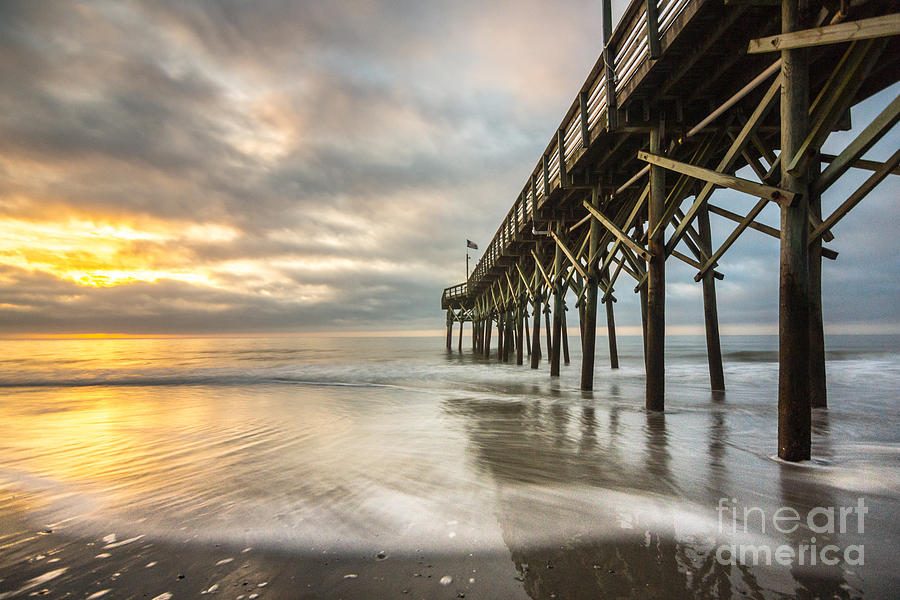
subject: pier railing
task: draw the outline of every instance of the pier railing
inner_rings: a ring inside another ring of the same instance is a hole
[[[462,283],[445,289],[442,295],[442,308],[445,309],[453,305],[467,296],[467,283]]]

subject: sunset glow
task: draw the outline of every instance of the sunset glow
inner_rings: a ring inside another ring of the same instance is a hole
[[[551,10],[537,2],[424,4],[320,3],[261,4],[126,3],[103,1],[46,7],[26,2],[3,6],[0,73],[7,84],[0,93],[0,317],[5,335],[115,333],[142,335],[307,332],[430,331],[442,325],[436,304],[443,288],[466,278],[466,239],[474,240],[483,250],[469,252],[473,268],[559,120],[602,49],[597,32],[601,3],[574,3]],[[717,289],[723,327],[752,323],[776,326],[778,307],[758,291],[778,286],[771,259],[778,245],[751,235],[741,237],[720,266],[727,276]],[[854,211],[861,216],[839,224],[840,260],[828,263],[826,285],[858,289],[860,268],[896,228],[896,183],[888,180]],[[829,325],[884,327],[884,314],[900,328],[894,300],[900,280],[887,273],[878,292],[827,307]],[[672,327],[701,327],[699,291],[686,264],[673,263],[667,303]],[[622,288],[617,294],[623,327],[639,327],[638,297]],[[893,133],[867,151],[866,159],[885,160],[897,145]],[[854,122],[866,123],[885,101],[875,99]],[[757,218],[766,225],[777,225],[778,212],[768,207]],[[722,206],[742,213],[744,198],[731,201],[723,194]],[[617,19],[627,3],[615,0],[613,11]],[[563,38],[539,35],[548,30],[568,32]]]
[[[3,264],[34,272],[44,273],[88,287],[107,287],[139,281],[150,282],[165,279],[211,285],[212,281],[208,274],[198,271],[187,265],[178,265],[182,258],[177,251],[163,251],[162,245],[172,242],[194,242],[204,240],[229,241],[238,235],[235,231],[224,227],[209,225],[190,225],[180,231],[159,222],[152,228],[137,229],[130,225],[123,223],[70,219],[60,222],[38,222],[13,219],[0,220],[0,258]]]

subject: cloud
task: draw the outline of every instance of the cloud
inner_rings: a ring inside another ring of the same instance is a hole
[[[444,324],[437,305],[442,288],[463,279],[465,238],[486,245],[601,49],[599,3],[584,0],[556,5],[533,0],[518,2],[253,2],[211,1],[189,2],[2,3],[0,13],[0,324],[9,332],[97,331],[186,333],[393,328],[432,329]],[[772,318],[771,281],[778,242],[749,231],[721,263],[727,278],[720,286],[720,313],[728,323]],[[828,293],[843,285],[867,285],[857,272],[869,259],[861,247],[891,256],[891,243],[871,240],[855,216],[840,225],[848,246],[837,265],[826,265]],[[898,264],[889,261],[862,314],[853,314],[854,301],[825,305],[838,318],[899,320],[892,303]],[[672,266],[668,299],[672,324],[699,323],[698,290],[690,269]],[[622,277],[618,318],[625,324],[639,322],[636,300]],[[883,215],[896,192],[885,191],[871,201]],[[886,233],[892,222],[877,218],[873,226]]]

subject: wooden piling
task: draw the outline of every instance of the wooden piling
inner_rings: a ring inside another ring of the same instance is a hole
[[[453,326],[453,322],[450,317],[450,311],[448,311],[447,326],[447,335],[446,346],[447,350],[452,350],[452,340]]]
[[[645,284],[640,287],[639,296],[641,315],[641,324],[643,357],[645,365],[645,372],[646,374],[648,350],[647,349],[647,302],[648,298],[647,291],[647,285]],[[636,236],[639,240],[643,235],[643,228],[641,222],[638,222],[636,230]]]
[[[619,369],[619,363],[617,349],[617,344],[615,323],[613,301],[611,294],[606,302],[607,332],[610,362],[610,369]],[[609,282],[609,268],[607,265],[606,272],[601,275]]]
[[[479,317],[476,323],[475,331],[476,331],[475,343],[474,352],[480,355],[483,351],[483,336],[484,332],[483,327],[483,320],[479,312]]]
[[[515,343],[513,311],[508,311],[505,320],[506,330],[504,333],[504,349],[503,362],[509,363]]]
[[[547,303],[546,301],[544,308],[545,330],[547,350],[548,357],[552,356],[552,329],[550,317],[550,313],[549,298]]]
[[[493,321],[492,316],[489,312],[485,320],[485,339],[483,353],[484,358],[490,358],[491,350],[491,338],[493,326]]]
[[[525,349],[529,358],[530,358],[532,352],[530,334],[529,328],[527,325],[528,312],[527,313],[527,307],[523,315],[523,326],[525,338]]]
[[[498,342],[497,356],[498,362],[503,362],[504,348],[506,342],[505,337],[505,316],[503,312],[498,313],[497,328],[497,344]]]
[[[589,391],[593,389],[593,384],[595,357],[597,319],[598,281],[597,262],[593,260],[592,264],[587,265],[587,278],[584,283],[587,287],[584,303],[583,336],[581,386],[582,390]],[[599,246],[600,231],[599,222],[595,219],[591,219],[589,237],[588,256],[595,256]],[[591,202],[593,207],[599,210],[599,190],[595,187],[592,191]]]
[[[564,300],[562,291],[563,281],[562,273],[563,265],[563,255],[559,244],[556,244],[554,258],[554,278],[553,282],[554,286],[552,291],[554,303],[553,316],[552,345],[550,359],[550,373],[551,377],[558,377],[560,373],[560,361],[561,339],[563,324]],[[563,232],[561,225],[557,222],[556,229],[557,236],[561,236]]]
[[[585,309],[584,302],[578,302],[579,324],[579,340],[582,350],[582,354],[584,351],[584,343],[585,313]]]
[[[651,165],[650,174],[650,196],[648,206],[648,232],[654,235],[648,236],[648,250],[651,256],[648,266],[647,290],[646,345],[646,409],[652,411],[663,411],[665,406],[664,389],[665,307],[665,251],[664,228],[656,230],[665,210],[665,170],[657,165]],[[662,147],[662,121],[650,130],[650,153],[660,155]]]
[[[817,237],[809,247],[808,269],[809,291],[810,345],[810,365],[809,370],[810,392],[810,408],[827,408],[827,398],[825,352],[824,323],[822,308],[822,237]],[[822,216],[821,197],[820,193],[811,190],[809,197],[809,209],[811,213],[817,220],[821,220]],[[821,170],[821,163],[818,159],[812,161],[809,176],[810,181],[816,181]]]
[[[808,180],[805,172],[793,176],[788,169],[807,135],[809,102],[809,69],[806,49],[782,50],[781,137],[781,187],[797,194],[792,203],[781,203],[779,320],[778,455],[785,461],[809,460],[811,451],[811,427],[809,374],[810,356],[809,286],[808,273],[809,264],[808,243],[809,225]],[[782,33],[788,33],[805,28],[798,0],[782,0]]]
[[[522,304],[521,301],[517,307],[516,314],[516,365],[523,365],[524,359],[524,354],[523,341],[524,331],[523,333],[524,324],[522,312]]]
[[[536,370],[539,366],[539,362],[541,357],[540,336],[541,297],[537,296],[536,295],[533,304],[533,325],[532,346],[530,367]]]
[[[607,325],[608,335],[608,340],[610,360],[610,369],[619,369],[619,362],[617,350],[617,344],[615,324],[613,304],[611,298],[606,304]]]
[[[459,326],[458,350],[461,354],[462,350],[463,332],[464,326],[464,322],[460,317]]]
[[[567,328],[567,308],[563,299],[561,317],[561,333],[562,339],[563,359],[564,365],[569,365],[570,361]]]
[[[702,285],[708,365],[711,389],[715,391],[724,391],[725,387],[720,340],[718,321],[715,279],[713,269],[708,269],[702,277]],[[703,252],[708,256],[712,253],[711,231],[708,208],[705,204],[699,209],[697,218],[700,240]]]
[[[483,349],[483,333],[484,335],[483,319],[479,318],[477,322],[476,329],[477,335],[475,339],[476,343],[474,349],[475,353],[478,354],[482,353]]]

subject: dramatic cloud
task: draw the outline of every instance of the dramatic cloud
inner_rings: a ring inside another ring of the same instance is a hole
[[[486,244],[600,51],[600,3],[588,0],[558,4],[541,2],[231,2],[4,2],[0,8],[0,318],[3,332],[88,332],[171,333],[322,330],[435,329],[443,324],[437,305],[442,288],[463,279],[465,238]],[[894,242],[896,183],[867,200],[871,212],[840,225],[839,263],[826,265],[827,292],[846,300],[826,307],[841,322],[900,322],[895,304],[898,267]],[[728,277],[720,286],[723,320],[735,323],[774,322],[776,293],[772,278],[777,242],[757,238],[739,243],[722,266]],[[669,299],[672,324],[697,324],[701,317],[692,273],[673,267]],[[622,324],[639,322],[627,284],[619,292]],[[872,284],[859,270],[876,256],[885,275]],[[850,300],[844,286],[868,290],[867,303]],[[897,146],[896,135],[879,146]]]

